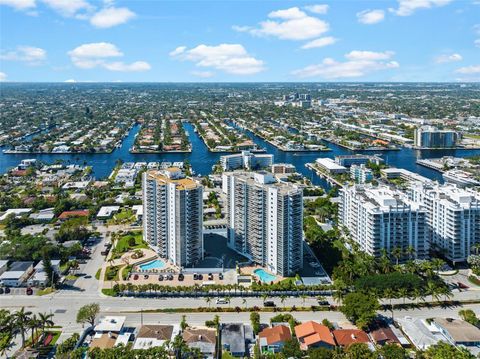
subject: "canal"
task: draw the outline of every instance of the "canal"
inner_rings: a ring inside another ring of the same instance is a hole
[[[180,161],[189,161],[197,174],[204,175],[210,173],[213,165],[217,163],[221,154],[209,152],[199,135],[195,132],[192,124],[185,122],[184,126],[188,134],[193,149],[191,153],[143,154],[131,154],[129,151],[141,126],[134,125],[120,147],[108,154],[5,154],[0,150],[0,173],[4,173],[19,163],[22,159],[35,158],[46,163],[53,163],[58,160],[62,160],[68,163],[92,166],[93,172],[96,178],[100,179],[108,176],[119,159],[125,162]],[[403,148],[399,151],[380,151],[376,152],[368,151],[368,154],[378,153],[389,166],[403,168],[415,172],[432,179],[441,180],[441,174],[433,170],[416,164],[417,158],[436,158],[444,156],[454,156],[463,157],[480,155],[480,150],[416,150],[409,148]],[[327,144],[331,151],[325,152],[284,152],[248,131],[244,132],[260,147],[266,149],[267,153],[273,154],[275,163],[289,163],[294,165],[298,172],[310,179],[315,184],[329,188],[327,183],[305,167],[305,163],[312,162],[319,157],[328,157],[332,158],[336,156],[357,153],[362,153],[362,151],[352,151],[330,143]]]

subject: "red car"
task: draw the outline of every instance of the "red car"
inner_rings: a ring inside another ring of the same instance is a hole
[[[138,280],[139,277],[138,274],[135,274],[133,278],[134,280]]]

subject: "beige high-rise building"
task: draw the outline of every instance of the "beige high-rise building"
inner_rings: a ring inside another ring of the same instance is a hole
[[[162,171],[152,170],[143,174],[143,200],[144,212],[143,221],[144,239],[161,257],[180,267],[188,267],[194,265],[203,258],[203,186],[190,178],[186,178],[179,168],[170,168]]]

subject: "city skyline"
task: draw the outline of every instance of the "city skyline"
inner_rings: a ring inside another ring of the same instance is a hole
[[[1,37],[0,58],[0,81],[77,82],[260,82],[269,81],[292,82],[314,81],[381,82],[463,82],[480,80],[478,57],[480,43],[479,2],[442,0],[409,1],[311,2],[274,1],[257,4],[239,1],[219,2],[210,1],[192,2],[114,1],[0,0]]]

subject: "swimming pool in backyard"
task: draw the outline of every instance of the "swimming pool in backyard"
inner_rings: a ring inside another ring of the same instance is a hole
[[[145,270],[160,269],[164,267],[165,266],[165,262],[161,260],[157,259],[143,264],[140,264],[139,267],[141,270]]]
[[[270,283],[274,281],[277,277],[267,272],[263,269],[255,269],[253,273],[259,278],[261,282],[268,283]]]

